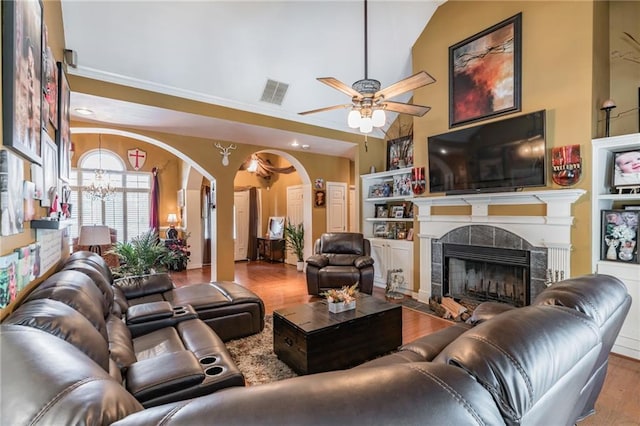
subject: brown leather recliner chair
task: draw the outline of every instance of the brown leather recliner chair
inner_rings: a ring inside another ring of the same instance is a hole
[[[308,291],[309,295],[319,295],[322,291],[332,288],[340,288],[344,286],[350,286],[358,282],[358,290],[364,293],[373,294],[374,262],[370,255],[371,251],[369,240],[365,239],[361,233],[354,233],[344,232],[342,233],[325,233],[315,242],[313,255],[306,260],[307,264],[306,274]]]

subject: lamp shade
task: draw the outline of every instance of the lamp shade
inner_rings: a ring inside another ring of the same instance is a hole
[[[360,111],[356,110],[357,109],[353,109],[349,112],[348,117],[348,126],[351,128],[356,128],[360,127],[361,120],[361,116]]]
[[[375,127],[381,127],[385,125],[386,119],[385,111],[382,109],[377,109],[373,111],[372,116],[372,125]]]
[[[360,131],[363,133],[368,133],[372,132],[373,128],[372,119],[369,117],[363,117],[360,124]]]
[[[255,173],[257,171],[258,167],[258,159],[255,157],[257,156],[252,156],[249,166],[247,167],[247,171],[251,173]]]
[[[178,222],[176,214],[170,213],[172,214],[168,214],[167,221],[170,225],[174,225]]]
[[[95,225],[93,226],[81,226],[78,240],[78,244],[82,246],[97,246],[110,244],[111,240],[110,231],[108,226],[103,226]]]

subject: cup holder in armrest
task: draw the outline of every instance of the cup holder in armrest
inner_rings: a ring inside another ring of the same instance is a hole
[[[218,361],[218,357],[214,356],[207,356],[202,358],[198,361],[203,365],[209,365],[214,363]]]
[[[207,368],[205,371],[204,371],[207,376],[216,376],[222,374],[225,370],[225,368],[221,366],[215,366]]]

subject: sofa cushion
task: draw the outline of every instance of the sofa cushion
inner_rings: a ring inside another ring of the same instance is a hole
[[[158,356],[166,353],[170,353],[184,350],[184,346],[175,328],[171,327],[166,327],[138,337],[133,339],[133,345],[136,358],[138,361]]]
[[[114,297],[112,287],[105,277],[103,273],[95,263],[84,260],[75,260],[77,261],[69,262],[64,266],[63,271],[67,271],[72,270],[80,272],[91,278],[91,282],[102,292],[105,316],[110,312]]]
[[[354,254],[344,254],[328,253],[323,254],[327,257],[329,264],[328,266],[353,266],[356,260],[360,258],[360,255]]]
[[[112,379],[107,372],[73,345],[46,332],[29,327],[14,325],[8,325],[3,323],[0,327],[0,346],[2,353],[2,424],[13,425],[109,425],[135,412],[143,410],[142,405],[118,382]]]
[[[42,330],[70,343],[86,354],[105,370],[109,372],[109,354],[107,342],[94,326],[81,314],[71,307],[59,301],[47,299],[37,299],[23,304],[6,319],[3,323],[28,326]]]

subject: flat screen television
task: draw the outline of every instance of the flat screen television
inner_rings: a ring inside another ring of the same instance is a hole
[[[429,192],[463,193],[515,191],[527,187],[546,186],[546,176],[545,109],[536,112],[429,137],[428,144]]]

